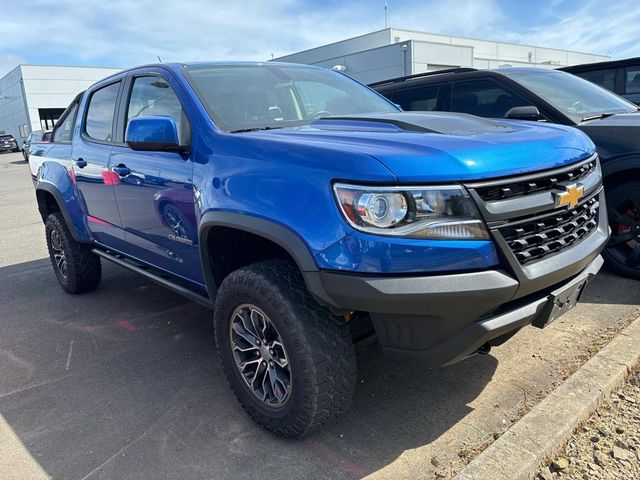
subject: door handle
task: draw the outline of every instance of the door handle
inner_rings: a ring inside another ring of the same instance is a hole
[[[113,167],[112,170],[120,176],[122,177],[126,176],[130,174],[130,170],[126,165],[122,164],[118,164],[118,165]]]
[[[79,169],[80,167],[81,169],[87,166],[87,162],[83,159],[82,158],[78,158],[75,162]]]

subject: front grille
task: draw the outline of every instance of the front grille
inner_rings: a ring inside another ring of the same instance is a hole
[[[486,186],[475,188],[478,195],[485,201],[493,201],[516,197],[542,191],[547,191],[556,188],[559,184],[569,182],[573,183],[582,180],[592,173],[597,167],[597,160],[595,157],[591,160],[581,164],[572,169],[567,170],[546,176],[534,178],[526,180],[522,178],[516,179],[495,185]]]
[[[599,203],[596,195],[570,211],[559,210],[535,217],[530,217],[520,221],[516,220],[506,226],[498,227],[500,232],[521,265],[531,262],[561,251],[587,236],[597,228],[598,220]]]

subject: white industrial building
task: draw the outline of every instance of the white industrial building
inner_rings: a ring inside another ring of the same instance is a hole
[[[277,58],[273,61],[300,63],[318,65],[339,70],[365,83],[373,82],[402,76],[455,67],[494,68],[510,66],[523,66],[557,68],[562,66],[605,61],[609,60],[609,56],[549,48],[452,36],[392,28],[387,28],[382,30]]]
[[[30,132],[36,130],[50,130],[60,116],[76,95],[97,81],[120,70],[113,68],[59,66],[32,65],[20,65],[0,79],[0,133],[12,134],[20,145]]]

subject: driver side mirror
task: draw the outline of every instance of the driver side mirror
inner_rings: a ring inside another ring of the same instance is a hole
[[[176,124],[172,118],[165,116],[139,116],[131,119],[128,123],[125,135],[125,141],[132,150],[145,151],[166,151],[183,152],[188,151],[189,147],[184,145],[179,145],[179,138]]]
[[[540,120],[542,116],[538,108],[534,106],[521,106],[517,107],[514,107],[507,111],[504,118],[518,120],[536,121]]]

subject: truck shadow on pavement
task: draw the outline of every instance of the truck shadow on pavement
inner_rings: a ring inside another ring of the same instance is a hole
[[[301,441],[281,440],[256,426],[233,397],[217,359],[212,328],[212,312],[135,275],[105,263],[102,285],[95,292],[70,297],[59,289],[48,258],[0,268],[0,414],[20,441],[9,450],[30,457],[52,478],[289,478],[361,478],[395,461],[403,452],[435,442],[473,409],[469,405],[487,387],[498,365],[492,356],[475,356],[455,366],[431,371],[412,366],[388,364],[376,344],[368,341],[357,344],[358,383],[352,408],[345,416]],[[590,290],[599,291],[597,278]],[[614,281],[606,275],[604,282]]]

